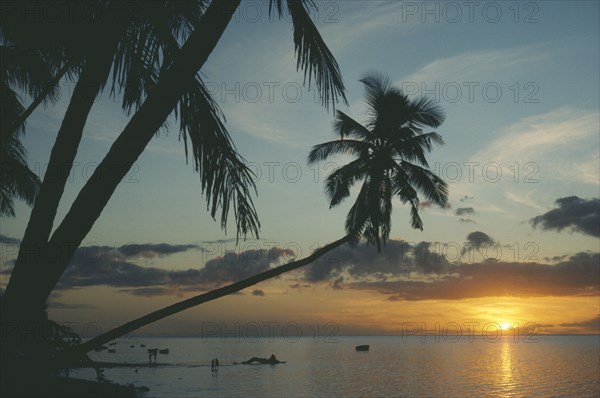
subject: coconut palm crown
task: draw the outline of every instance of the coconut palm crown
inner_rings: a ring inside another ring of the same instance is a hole
[[[371,245],[376,244],[379,251],[389,237],[391,227],[392,197],[397,196],[403,204],[411,203],[411,226],[416,229],[424,229],[419,213],[419,194],[432,203],[444,207],[448,198],[448,184],[429,169],[426,155],[437,145],[444,145],[442,137],[435,132],[423,133],[423,128],[436,128],[444,121],[444,114],[440,107],[428,98],[410,99],[399,88],[391,86],[388,78],[382,74],[370,73],[360,80],[366,88],[366,101],[369,116],[364,126],[338,109],[334,123],[334,132],[341,138],[314,146],[308,156],[309,165],[336,155],[349,155],[355,157],[351,162],[337,169],[326,178],[325,189],[331,208],[338,205],[349,196],[351,187],[362,180],[362,186],[357,197],[346,218],[345,228],[352,244],[356,244],[363,238]]]

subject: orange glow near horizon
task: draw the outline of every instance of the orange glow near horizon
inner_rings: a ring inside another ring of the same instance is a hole
[[[484,329],[490,334],[499,333],[504,335],[523,334],[598,334],[598,327],[594,325],[594,319],[599,316],[598,297],[490,297],[474,299],[450,300],[390,301],[385,294],[349,289],[340,290],[318,285],[305,289],[288,289],[285,281],[275,281],[259,285],[265,296],[253,296],[251,288],[242,295],[233,295],[201,305],[146,327],[140,332],[192,335],[201,329],[202,322],[223,322],[227,324],[254,322],[258,323],[275,322],[282,324],[291,322],[306,325],[336,324],[337,335],[371,335],[385,334],[400,335],[409,329],[440,330],[452,331],[459,327],[463,334],[470,330],[480,334]],[[54,309],[50,311],[51,317],[58,321],[92,322],[107,327],[125,322],[182,299],[176,296],[144,297],[135,297],[125,293],[106,294],[107,288],[92,288],[75,291],[65,292],[60,301],[86,304],[96,306],[84,309]],[[118,305],[124,298],[130,303],[126,308]]]

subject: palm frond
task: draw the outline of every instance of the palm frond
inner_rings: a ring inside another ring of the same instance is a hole
[[[21,142],[16,132],[3,129],[0,138],[0,216],[15,216],[13,201],[14,198],[24,201],[29,205],[32,205],[37,195],[41,183],[39,177],[27,167],[26,156],[26,151]]]
[[[378,251],[381,251],[381,240],[379,231],[378,227],[375,227],[371,222],[367,222],[367,223],[364,229],[363,237],[366,241],[367,244],[372,245],[377,245]]]
[[[393,208],[392,205],[392,186],[390,178],[383,178],[383,189],[381,197],[381,211],[382,217],[381,230],[381,234],[384,246],[389,237],[391,230],[391,217]]]
[[[144,101],[149,91],[157,84],[159,63],[163,53],[160,40],[156,36],[154,28],[150,23],[142,22],[129,25],[117,47],[114,59],[111,95],[122,94],[122,107],[127,114],[139,108]]]
[[[202,0],[188,1],[167,0],[150,2],[143,7],[141,14],[136,16],[135,22],[128,25],[120,42],[115,55],[111,93],[113,96],[118,93],[123,95],[123,109],[128,113],[139,108],[152,88],[157,84],[159,72],[168,66],[180,49],[179,39],[183,42],[197,25],[207,5],[207,1]]]
[[[192,86],[181,98],[176,115],[180,122],[180,136],[183,140],[187,159],[188,153],[188,138],[191,144],[191,152],[194,159],[194,166],[200,176],[202,191],[206,196],[207,208],[214,220],[219,209],[221,210],[220,220],[222,229],[226,230],[229,212],[233,208],[237,229],[237,237],[250,235],[258,237],[260,223],[252,199],[252,193],[256,194],[256,188],[253,174],[237,151],[223,123],[223,114],[198,76]]]
[[[336,60],[325,43],[313,22],[306,8],[306,4],[315,4],[309,1],[288,0],[287,5],[293,22],[295,50],[297,61],[297,69],[304,70],[304,84],[308,80],[309,87],[313,80],[320,95],[322,104],[328,109],[331,102],[333,109],[340,98],[346,105],[345,89],[340,70]],[[278,10],[281,15],[281,8],[278,4]]]
[[[276,8],[277,15],[281,18],[283,10],[283,1],[281,0],[270,0],[269,3],[269,16],[273,16],[273,12]]]
[[[415,229],[423,230],[423,223],[418,213],[418,209],[419,203],[418,199],[411,201],[411,226]]]
[[[354,140],[335,140],[316,145],[310,151],[307,159],[309,164],[313,164],[325,160],[331,156],[338,155],[354,155],[359,157],[363,157],[367,156],[370,149],[374,148],[369,142]]]
[[[18,136],[24,133],[24,124],[19,125],[16,129],[13,127],[17,119],[23,114],[24,110],[20,97],[15,90],[8,86],[5,82],[0,80],[0,98],[2,106],[0,108],[0,132],[2,143],[7,142],[12,134],[16,134]]]
[[[367,73],[362,79],[358,80],[365,86],[365,102],[369,108],[369,112],[373,118],[376,118],[380,107],[379,105],[382,99],[386,94],[390,87],[389,78],[383,74],[375,72]]]
[[[410,108],[412,115],[412,122],[418,125],[437,128],[442,124],[445,118],[445,114],[441,107],[432,99],[427,97],[423,97],[417,100],[411,101]]]
[[[416,190],[411,186],[408,175],[403,169],[396,165],[390,177],[392,185],[391,186],[393,193],[399,197],[400,201],[404,204],[411,201],[418,199],[418,194]]]
[[[41,52],[34,50],[18,46],[0,46],[0,78],[6,85],[35,98],[46,91],[45,101],[49,101],[54,102],[58,99],[59,91],[58,87],[52,87],[51,90],[47,90],[48,83],[53,80],[54,74],[58,72],[52,65],[48,63]]]
[[[338,205],[344,199],[350,195],[350,188],[358,181],[366,177],[367,169],[367,164],[364,158],[359,158],[337,169],[328,176],[325,181],[325,191],[330,203],[330,208]]]
[[[26,163],[15,159],[3,159],[1,162],[2,169],[0,181],[0,185],[3,191],[9,193],[11,198],[15,197],[25,202],[29,205],[32,205],[37,195],[41,183],[39,178],[34,172],[30,170]]]
[[[349,243],[353,246],[359,242],[363,235],[363,233],[369,217],[369,212],[367,204],[368,185],[364,183],[355,202],[346,217],[345,226],[346,233],[350,238]]]
[[[345,136],[353,137],[365,141],[369,141],[372,137],[372,133],[365,127],[361,124],[350,117],[343,112],[338,110],[336,113],[336,117],[333,125],[335,134],[336,132],[343,140]]]
[[[425,154],[430,152],[434,149],[434,144],[443,146],[444,142],[440,135],[434,132],[430,133],[419,134],[408,138],[405,138],[401,135],[394,139],[390,140],[389,145],[393,150],[393,154],[400,157],[403,160],[411,162],[418,162],[421,166],[429,167]]]
[[[364,84],[365,88],[365,92],[366,98],[367,103],[375,105],[378,99],[386,95],[391,86],[389,79],[386,75],[376,72],[370,72],[361,79],[359,81]]]
[[[405,161],[402,161],[399,167],[404,171],[408,182],[424,195],[425,198],[442,207],[446,205],[448,198],[449,191],[448,184],[434,173],[421,167]]]

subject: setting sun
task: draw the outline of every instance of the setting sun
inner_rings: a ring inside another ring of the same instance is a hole
[[[502,330],[506,330],[510,328],[512,326],[507,322],[503,322],[499,324],[499,325]]]

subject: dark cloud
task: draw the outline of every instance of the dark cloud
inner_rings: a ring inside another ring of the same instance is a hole
[[[208,244],[227,243],[236,242],[236,239],[234,238],[230,238],[226,239],[220,239],[208,241],[204,241],[203,243]]]
[[[463,246],[461,253],[461,257],[467,253],[471,255],[476,251],[482,254],[482,249],[487,248],[495,244],[494,240],[490,236],[483,232],[479,231],[475,231],[467,234],[467,240]]]
[[[265,295],[264,291],[259,289],[256,289],[252,291],[252,295],[257,296],[265,296]]]
[[[430,242],[421,242],[414,245],[412,252],[412,259],[417,271],[427,274],[432,273],[438,273],[443,272],[446,267],[449,263],[443,255],[431,250],[433,244]]]
[[[50,310],[55,309],[91,309],[96,308],[95,306],[88,304],[67,303],[50,300],[49,302],[48,300],[48,307]]]
[[[142,296],[152,296],[194,291],[204,291],[215,288],[224,284],[244,279],[267,270],[282,257],[290,257],[294,255],[292,251],[277,248],[245,251],[239,254],[227,252],[224,256],[209,260],[203,268],[182,270],[166,270],[161,268],[141,266],[132,262],[137,258],[144,257],[165,256],[193,249],[197,249],[197,245],[174,245],[161,244],[157,245],[131,245],[114,248],[102,246],[82,247],[78,249],[72,262],[59,281],[57,289],[66,289],[102,285],[120,288],[120,291]]]
[[[459,222],[466,223],[475,223],[475,221],[471,219],[463,218],[461,218],[460,217]]]
[[[559,255],[561,256],[545,257],[544,256],[544,260],[548,262],[554,262],[561,261],[569,257],[567,256],[569,255]]]
[[[305,288],[311,288],[311,285],[305,284],[296,283],[294,284],[289,285],[289,287],[294,289]]]
[[[467,235],[467,239],[468,243],[475,245],[492,244],[494,243],[493,239],[488,235],[480,231],[475,231],[473,232],[472,232]]]
[[[459,199],[460,202],[468,202],[474,199],[474,196],[468,196],[466,195]]]
[[[600,237],[600,199],[594,198],[588,200],[580,198],[576,196],[560,198],[555,201],[557,208],[535,217],[529,220],[533,227],[539,227],[544,230],[552,230],[561,231],[568,228],[574,231],[596,237]]]
[[[571,257],[566,261],[553,265],[530,263],[508,263],[504,262],[448,265],[445,273],[432,280],[423,280],[367,281],[348,284],[346,288],[375,291],[387,295],[390,300],[430,300],[459,299],[502,296],[531,297],[536,296],[596,296],[600,294],[600,253],[581,252]]]
[[[421,201],[423,202],[419,202],[419,208],[422,209],[430,208],[434,206],[434,204],[433,202],[429,201]],[[435,205],[437,207],[443,209],[451,209],[451,205],[448,203],[447,203],[443,206],[439,206]]]
[[[387,295],[390,300],[419,300],[458,299],[505,296],[529,297],[536,296],[600,296],[600,253],[581,252],[571,256],[555,256],[560,262],[554,265],[549,264],[506,262],[500,257],[473,263],[460,263],[449,261],[446,256],[457,259],[459,253],[450,253],[453,246],[439,243],[423,242],[412,244],[402,241],[390,240],[379,254],[372,246],[360,245],[352,249],[347,246],[340,247],[331,258],[309,266],[304,273],[306,280],[313,282],[328,282],[334,288],[368,290]],[[481,231],[474,231],[468,235],[464,245],[478,250],[490,245],[501,247],[493,238]]]
[[[433,203],[430,201],[421,201],[423,202],[419,202],[419,208],[422,209],[428,208],[432,207]]]
[[[466,207],[464,208],[457,208],[454,213],[458,216],[475,215],[475,211],[473,207]]]
[[[344,276],[341,276],[335,280],[331,285],[333,289],[337,289],[338,290],[343,289]]]
[[[10,237],[0,234],[0,243],[8,245],[19,245],[21,241],[20,239]]]
[[[295,255],[291,249],[282,249],[274,247],[268,250],[263,249],[255,250],[247,250],[241,253],[227,253],[222,257],[212,259],[207,262],[202,270],[202,278],[208,280],[212,281],[212,283],[220,284],[245,279],[261,272],[268,270],[272,264],[276,263],[280,258],[289,259]]]
[[[353,278],[374,278],[380,280],[384,280],[392,276],[408,274],[412,272],[421,272],[425,273],[438,272],[447,262],[443,257],[430,251],[430,242],[423,242],[413,245],[405,241],[389,240],[379,253],[375,247],[362,244],[352,248],[348,245],[344,245],[308,266],[304,272],[305,279],[310,282],[324,281],[337,279],[344,273]]]
[[[568,327],[591,328],[598,332],[600,332],[600,314],[595,317],[591,319],[582,321],[567,323],[561,323],[560,326],[567,327]]]
[[[172,245],[164,243],[158,244],[128,244],[118,247],[118,253],[127,258],[143,257],[146,258],[153,258],[157,256],[161,257],[188,251],[194,249],[199,250],[203,250],[200,246],[191,244],[185,245]]]
[[[180,292],[168,287],[136,287],[138,288],[124,289],[120,289],[119,292],[126,293],[138,296],[145,297],[151,297],[167,295],[180,295]]]

